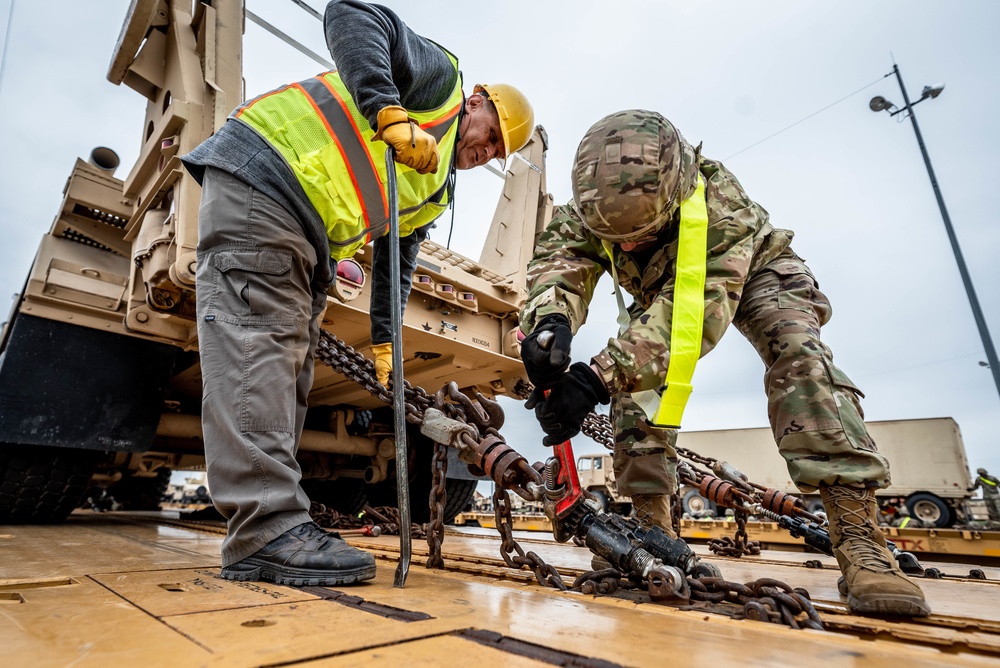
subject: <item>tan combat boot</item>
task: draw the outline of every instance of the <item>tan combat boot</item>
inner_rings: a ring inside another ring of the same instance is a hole
[[[677,535],[673,528],[670,506],[670,496],[662,494],[655,495],[633,495],[632,500],[635,516],[644,527],[656,526],[663,530],[670,538],[676,539]]]
[[[830,533],[835,555],[843,576],[838,584],[842,594],[846,593],[851,611],[860,614],[884,614],[910,616],[927,616],[931,611],[920,588],[903,574],[886,545],[886,541],[876,522],[878,511],[873,488],[863,489],[845,486],[821,487],[820,492],[828,516]]]

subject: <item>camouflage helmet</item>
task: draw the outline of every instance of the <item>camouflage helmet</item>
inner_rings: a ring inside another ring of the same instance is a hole
[[[977,470],[977,474],[981,476],[983,476],[987,475],[987,470],[984,468],[978,468]]]
[[[697,155],[675,127],[659,113],[642,110],[625,110],[606,116],[589,129],[578,147],[572,171],[574,203],[584,225],[597,237],[613,243],[629,242],[656,233],[670,221],[683,198],[694,188]]]

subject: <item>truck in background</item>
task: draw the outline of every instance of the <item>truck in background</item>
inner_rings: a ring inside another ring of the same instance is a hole
[[[970,517],[968,502],[971,495],[967,490],[972,484],[967,457],[959,428],[953,418],[946,417],[868,422],[867,426],[880,451],[891,463],[892,486],[876,493],[882,509],[905,507],[910,515],[936,527],[949,527]],[[824,510],[818,495],[800,493],[791,480],[784,460],[779,453],[769,428],[738,429],[679,432],[678,445],[705,456],[730,462],[754,482],[802,497],[811,512]],[[578,463],[581,484],[612,510],[627,512],[630,508],[629,498],[617,494],[611,454],[580,455]],[[684,512],[696,517],[714,516],[717,508],[694,488],[687,487],[680,489]]]

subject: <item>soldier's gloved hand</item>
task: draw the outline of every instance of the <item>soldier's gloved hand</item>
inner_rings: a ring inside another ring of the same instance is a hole
[[[606,404],[610,401],[610,396],[602,379],[585,362],[576,362],[559,379],[556,385],[551,388],[548,397],[544,397],[544,390],[536,387],[525,403],[526,408],[534,408],[536,417],[546,436],[543,440],[544,445],[555,446],[577,435],[585,418],[599,403]]]
[[[573,335],[567,318],[560,314],[552,314],[541,319],[530,335],[525,338],[521,345],[521,356],[529,379],[536,388],[548,389],[557,383],[570,364],[570,349]],[[542,348],[538,341],[539,335],[546,331],[551,332],[553,337],[548,348]]]
[[[389,379],[392,369],[392,342],[371,345],[371,349],[374,355],[374,364],[378,382],[387,387],[389,383]]]
[[[419,127],[417,123],[409,118],[408,112],[402,106],[386,106],[379,111],[377,117],[378,130],[371,141],[382,140],[393,147],[396,161],[410,167],[421,174],[436,173],[439,161],[437,142],[434,137]]]

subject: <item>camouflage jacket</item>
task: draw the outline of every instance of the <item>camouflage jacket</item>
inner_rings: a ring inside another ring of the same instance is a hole
[[[767,212],[748,197],[736,177],[719,162],[701,158],[700,172],[705,181],[709,216],[702,356],[714,348],[733,319],[748,278],[786,252],[794,233],[770,226]],[[660,231],[658,247],[639,253],[628,253],[614,247],[614,274],[620,286],[635,298],[630,310],[631,326],[593,359],[600,368],[613,370],[605,378],[612,390],[633,392],[661,388],[669,360],[674,281],[678,243],[679,209],[669,224]],[[552,219],[540,236],[528,269],[528,297],[520,316],[521,331],[529,334],[541,318],[556,313],[566,315],[575,333],[586,320],[591,299],[601,274],[613,268],[600,240],[584,227],[572,203],[556,208]]]

